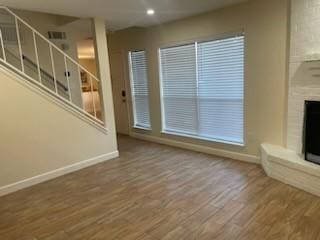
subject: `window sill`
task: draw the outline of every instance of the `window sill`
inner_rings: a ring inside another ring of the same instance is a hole
[[[131,128],[135,129],[147,131],[151,131],[152,129],[147,127],[139,126],[134,126]]]
[[[172,135],[174,136],[190,138],[200,140],[207,141],[211,142],[218,143],[226,144],[241,147],[245,147],[245,144],[243,143],[229,141],[217,139],[213,139],[204,137],[196,136],[182,133],[174,132],[166,130],[161,131],[162,134]]]

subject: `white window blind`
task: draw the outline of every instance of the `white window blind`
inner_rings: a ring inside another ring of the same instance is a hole
[[[199,99],[199,135],[201,136],[238,143],[243,143],[243,98],[244,52],[244,36],[214,41],[198,43],[198,81],[199,91],[198,95]]]
[[[149,106],[149,94],[147,73],[146,56],[145,51],[134,51],[129,53],[130,77],[131,87],[132,101],[134,120],[134,127],[139,128],[151,129],[150,119]]]
[[[176,134],[182,134],[215,141],[227,142],[237,144],[243,144],[243,109],[244,55],[244,36],[238,36],[215,41],[201,42],[183,46],[160,49],[161,84],[162,92],[162,105],[163,131]]]
[[[162,82],[162,100],[164,119],[163,117],[164,125],[164,130],[168,131],[195,134],[197,133],[197,115],[195,114],[197,111],[197,99],[196,101],[197,93],[196,72],[195,45],[193,44],[188,45],[163,49],[160,49]]]

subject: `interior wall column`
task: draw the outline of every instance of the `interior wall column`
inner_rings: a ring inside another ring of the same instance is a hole
[[[95,50],[95,54],[97,69],[97,75],[99,76],[100,82],[101,105],[102,105],[103,112],[102,116],[110,134],[116,135],[114,115],[114,110],[112,90],[111,77],[109,59],[105,21],[101,18],[93,18],[93,30]]]

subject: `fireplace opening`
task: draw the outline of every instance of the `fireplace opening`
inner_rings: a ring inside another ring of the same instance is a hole
[[[304,142],[305,160],[315,163],[320,165],[320,102],[318,101],[306,101],[305,104],[305,117],[304,138]]]

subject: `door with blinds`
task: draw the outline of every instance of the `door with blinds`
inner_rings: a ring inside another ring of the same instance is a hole
[[[162,132],[179,135],[184,135],[192,137],[215,141],[242,145],[244,141],[243,137],[244,113],[244,36],[242,35],[212,41],[200,42],[196,42],[186,45],[167,48],[163,48],[159,50],[161,88],[162,116]]]
[[[116,51],[109,54],[110,58],[110,65],[112,85],[113,97],[115,116],[115,120],[117,133],[128,135],[129,131],[127,103],[126,91],[125,76],[125,67],[124,65],[127,58],[123,51]]]
[[[150,117],[149,102],[149,91],[147,71],[146,52],[144,51],[130,51],[129,54],[130,83],[131,87],[131,98],[133,117],[133,128],[139,128],[147,130],[151,129]]]

